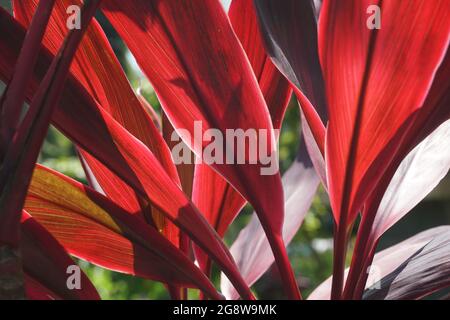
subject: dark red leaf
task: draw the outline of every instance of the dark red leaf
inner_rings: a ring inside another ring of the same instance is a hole
[[[187,233],[214,258],[221,267],[239,288],[240,292],[247,298],[253,297],[238,273],[235,264],[231,261],[229,253],[219,238],[179,188],[166,173],[159,162],[146,146],[134,137],[112,118],[108,112],[101,108],[73,77],[69,77],[59,106],[53,114],[53,121],[56,127],[81,147],[89,152],[136,190],[142,197],[147,198],[170,219]],[[0,76],[6,80],[12,73],[11,67],[14,63],[23,39],[24,31],[5,11],[0,9],[0,22],[2,30],[8,31],[0,33]],[[52,55],[44,49],[39,59],[34,80],[27,93],[28,97],[32,95],[43,74],[47,68]]]
[[[30,23],[30,27],[26,37],[15,67],[14,73],[7,85],[2,95],[0,102],[0,109],[2,113],[1,122],[1,156],[3,157],[6,150],[18,126],[23,105],[25,101],[26,88],[31,79],[36,61],[38,57],[40,45],[46,29],[55,1],[56,0],[41,1]]]
[[[319,45],[328,103],[329,123],[327,132],[326,155],[329,195],[337,226],[335,249],[335,283],[334,298],[340,296],[346,244],[349,228],[364,202],[381,178],[396,154],[411,122],[407,122],[423,104],[431,85],[433,77],[447,50],[450,23],[446,15],[449,4],[445,1],[434,3],[419,1],[398,2],[394,1],[362,1],[324,1],[321,11],[319,30]],[[366,24],[368,18],[367,7],[374,4],[381,6],[381,29],[370,30]]]
[[[52,62],[33,98],[30,107],[15,134],[6,152],[0,173],[0,186],[1,190],[0,207],[1,216],[0,233],[0,242],[13,245],[17,243],[19,238],[18,229],[22,207],[35,162],[49,126],[52,113],[60,98],[73,56],[88,24],[93,16],[101,0],[93,0],[83,6],[81,22],[81,28],[72,30],[67,36],[66,40],[59,50],[57,55]]]
[[[238,37],[246,53],[268,106],[274,128],[279,130],[291,95],[291,90],[287,81],[273,64],[265,52],[258,26],[252,2],[245,0],[233,0],[229,12],[229,17],[234,31]],[[222,238],[229,226],[242,208],[246,201],[239,193],[207,164],[196,164],[194,184],[193,201]],[[196,256],[200,266],[206,271],[210,266],[209,259],[205,255],[198,251]],[[214,194],[210,195],[212,189]]]
[[[97,193],[93,190],[69,178],[42,166],[37,166],[34,174],[25,205],[25,209],[50,232],[64,247],[71,254],[109,269],[156,280],[171,284],[199,288],[213,298],[220,298],[213,286],[197,267],[182,253],[157,231],[150,227],[143,224],[141,220],[125,211],[105,197]]]
[[[317,29],[316,14],[313,1],[307,0],[290,0],[282,1],[258,0],[254,3],[262,32],[267,52],[278,68],[292,84],[312,134],[323,156],[325,131],[324,123],[327,119],[325,93],[323,80],[318,53]]]
[[[102,29],[95,19],[94,19],[89,27],[72,64],[71,71],[84,87],[114,118],[132,134],[146,145],[152,151],[175,182],[179,184],[179,179],[171,159],[170,152],[163,140],[150,115],[132,89]],[[100,162],[87,153],[81,150],[82,155],[95,176],[103,191],[113,200],[130,212],[143,212],[147,215],[147,219],[154,219],[156,224],[174,244],[179,245],[178,229],[161,215],[156,209],[152,209],[125,183]],[[72,5],[81,5],[81,0],[64,0],[58,2],[52,15],[44,41],[44,45],[55,55],[67,32],[66,22],[67,18],[66,8]],[[15,17],[24,25],[28,26],[39,1],[35,0],[25,1],[13,1]]]
[[[23,257],[23,266],[25,274],[27,297],[30,299],[65,299],[98,300],[100,298],[96,290],[84,273],[80,269],[80,288],[71,290],[67,285],[70,274],[67,269],[72,266],[76,266],[76,263],[69,257],[64,249],[52,235],[34,219],[24,211],[22,215],[21,226],[22,235],[21,244],[21,249]]]
[[[201,134],[210,128],[219,129],[225,135],[226,129],[261,130],[267,143],[267,156],[276,156],[275,138],[268,110],[245,54],[234,33],[220,3],[215,0],[208,0],[199,2],[171,0],[161,1],[144,1],[140,0],[126,2],[113,0],[104,3],[103,11],[133,54],[141,68],[150,80],[171,123],[186,143],[198,155],[208,145],[208,141],[193,141],[182,129],[187,130],[191,137],[195,137],[194,132],[195,121],[201,121]],[[279,174],[265,175],[260,174],[264,166],[260,161],[256,164],[249,164],[249,150],[248,145],[245,149],[247,164],[213,164],[214,169],[221,173],[256,209],[271,243],[291,297],[298,297],[297,290],[281,236],[281,231],[283,220],[283,193]],[[224,152],[235,149],[229,143],[225,143]]]

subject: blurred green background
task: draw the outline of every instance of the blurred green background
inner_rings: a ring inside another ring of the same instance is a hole
[[[321,188],[317,195],[302,227],[288,248],[290,258],[300,282],[304,296],[308,295],[313,289],[331,274],[332,266],[332,229],[333,225],[328,201],[325,191]],[[384,248],[415,234],[420,231],[440,224],[450,224],[450,181],[449,177],[425,200],[414,209],[408,216],[386,233],[378,248]],[[158,283],[125,275],[99,268],[83,261],[78,261],[96,287],[103,299],[168,299],[169,296],[164,286]],[[82,182],[86,183],[85,176],[77,156],[73,144],[51,126],[38,160],[44,165],[55,169]],[[140,88],[147,99],[156,110],[161,110],[158,101],[149,83],[142,75],[132,56],[103,16],[97,15],[99,20],[103,27],[134,89]],[[299,141],[299,114],[297,102],[292,100],[288,109],[283,125],[280,141],[280,166],[283,172],[289,167],[295,156]],[[274,299],[283,298],[283,294],[275,267],[270,269],[257,283],[253,288],[258,298]],[[233,224],[225,238],[225,242],[230,245],[248,221],[252,210],[247,206]],[[213,276],[215,283],[219,285],[219,272],[214,269]],[[2,6],[10,9],[8,0],[0,0]],[[190,290],[190,298],[196,298],[198,293],[194,290]]]

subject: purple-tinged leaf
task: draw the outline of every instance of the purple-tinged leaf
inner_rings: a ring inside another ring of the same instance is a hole
[[[316,10],[312,0],[287,0],[283,1],[261,0],[255,0],[254,2],[266,48],[267,53],[278,68],[292,84],[301,106],[302,110],[321,153],[323,154],[325,132],[324,123],[327,119],[326,112],[326,104],[323,78],[319,61]]]
[[[388,300],[406,300],[419,299],[431,294],[439,290],[450,286],[450,231],[448,227],[446,231],[442,231],[430,240],[427,244],[416,251],[405,261],[393,271],[386,275],[379,281],[367,289],[363,296],[365,300],[381,299]],[[376,260],[374,266],[378,266]]]
[[[320,181],[308,156],[304,145],[300,149],[295,161],[283,176],[283,184],[285,191],[285,209],[286,215],[285,222],[283,226],[283,237],[287,246],[293,238],[302,224],[311,204]],[[231,248],[231,252],[246,282],[250,286],[256,282],[274,262],[274,258],[267,240],[264,235],[264,232],[255,214],[253,214],[249,224],[240,232],[238,237],[233,244]],[[229,299],[237,299],[239,296],[228,280],[222,273],[221,282],[222,293]]]
[[[406,261],[413,259],[415,255],[420,254],[420,251],[427,247],[427,245],[434,243],[424,253],[425,258],[420,258],[419,264],[425,261],[421,259],[427,259],[433,257],[433,252],[438,250],[442,256],[447,256],[447,269],[449,260],[448,255],[449,251],[448,246],[450,239],[450,226],[440,226],[422,232],[412,237],[382,251],[376,254],[372,264],[373,268],[366,270],[369,274],[366,289],[379,285],[380,280],[396,270],[400,271],[399,269]],[[310,300],[326,300],[330,299],[331,289],[332,277],[329,277],[312,292],[308,298]],[[430,279],[434,283],[435,279],[442,276],[438,272],[435,278],[431,275]],[[440,247],[442,245],[446,246],[447,253],[444,253],[445,250]],[[433,262],[428,265],[433,267]],[[348,268],[345,274],[347,277]],[[447,280],[450,278],[447,273]],[[383,287],[379,286],[381,290]]]
[[[369,241],[374,242],[387,230],[404,216],[432,191],[446,175],[450,168],[450,120],[447,120],[409,153],[399,166],[386,191],[377,212],[372,228],[371,235]]]

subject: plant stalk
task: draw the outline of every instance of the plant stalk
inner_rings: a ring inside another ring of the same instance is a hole
[[[348,243],[348,238],[350,233],[344,224],[335,227],[335,232],[333,254],[333,274],[332,279],[331,300],[340,300],[342,297],[342,293],[344,282],[345,265]]]
[[[25,297],[24,286],[19,249],[20,233],[20,220],[22,209],[37,157],[49,125],[51,114],[59,99],[74,55],[83,35],[101,0],[87,0],[83,8],[83,26],[81,30],[71,31],[59,51],[34,97],[29,110],[16,132],[5,154],[0,173],[0,186],[1,190],[0,201],[0,242],[2,246],[0,253],[0,286],[1,294],[7,299],[13,299]]]
[[[275,259],[276,264],[284,286],[285,291],[287,295],[289,300],[302,300],[302,298],[296,278],[288,257],[284,241],[281,235],[275,235],[272,233],[268,233],[268,240],[272,249]]]
[[[22,300],[26,299],[22,268],[22,263],[19,249],[9,245],[0,245],[0,300]]]
[[[33,74],[33,70],[37,60],[41,43],[51,15],[55,0],[40,0],[26,34],[22,47],[20,51],[12,78],[7,85],[0,101],[1,119],[1,148],[3,156],[18,126],[23,104],[26,98],[26,90]]]

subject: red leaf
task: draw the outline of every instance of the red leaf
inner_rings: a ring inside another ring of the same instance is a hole
[[[274,129],[280,129],[291,95],[291,90],[288,82],[283,75],[279,72],[266,53],[256,17],[255,10],[251,1],[243,0],[233,0],[228,13],[231,24],[247,55],[268,107]]]
[[[291,91],[289,84],[276,68],[265,53],[252,2],[244,0],[233,0],[229,12],[229,17],[234,30],[247,54],[270,112],[272,122],[275,129],[280,129],[283,118],[291,96]],[[239,193],[208,165],[203,163],[196,165],[194,182],[193,201],[222,238],[229,226],[245,204],[245,200]],[[196,256],[200,266],[205,270],[210,269],[210,263],[204,253],[198,251]],[[210,194],[213,189],[214,195]]]
[[[316,14],[313,1],[286,0],[282,1],[259,0],[254,2],[258,18],[267,52],[275,64],[291,83],[298,98],[303,112],[320,151],[323,156],[325,131],[323,122],[327,121],[323,78],[318,55]]]
[[[49,20],[55,0],[50,1],[44,1],[40,3],[35,15],[32,17],[31,26],[24,41],[24,44],[20,52],[14,74],[8,83],[2,95],[0,103],[0,109],[2,113],[1,122],[1,156],[2,158],[18,126],[25,97],[26,88],[30,81],[32,76],[34,67],[39,53],[39,48]]]
[[[335,287],[333,298],[340,294],[342,284],[343,260],[349,228],[366,198],[377,184],[398,150],[401,141],[409,125],[407,121],[423,104],[431,84],[435,72],[447,49],[450,29],[450,23],[447,18],[448,3],[444,1],[433,3],[418,1],[399,2],[391,1],[376,2],[381,8],[381,29],[370,30],[366,25],[366,21],[369,17],[365,10],[375,1],[324,1],[321,11],[319,31],[319,51],[324,74],[328,104],[329,124],[327,132],[326,153],[328,184],[330,199],[337,226],[335,253]]]
[[[146,145],[152,151],[175,182],[179,184],[179,179],[171,159],[170,151],[164,142],[150,115],[132,89],[102,29],[95,19],[89,27],[72,64],[71,71],[84,87],[113,117],[132,134]],[[128,211],[135,212],[147,212],[147,219],[152,219],[152,211],[157,225],[174,244],[179,245],[178,229],[171,223],[160,217],[162,213],[155,213],[156,209],[152,209],[125,183],[100,162],[85,152],[81,151],[82,155],[93,172],[103,191],[112,199]],[[67,30],[66,24],[67,16],[66,10],[69,5],[81,5],[80,0],[66,0],[57,2],[43,43],[54,55],[63,41]],[[25,26],[29,24],[38,2],[37,0],[27,1],[18,1],[13,1],[15,17]]]
[[[53,236],[48,233],[36,220],[32,218],[24,211],[22,215],[21,224],[22,237],[21,242],[21,248],[23,259],[23,266],[25,274],[27,297],[33,299],[67,299],[98,300],[100,298],[96,290],[84,273],[80,269],[80,289],[70,290],[67,285],[67,280],[70,275],[66,272],[70,266],[76,266],[76,263],[69,257],[64,249]]]
[[[194,175],[194,154],[189,151],[190,163],[182,163],[176,165],[177,171],[180,178],[182,190],[184,191],[187,196],[191,198],[192,194],[193,183]],[[172,135],[174,134],[175,130],[166,116],[163,111],[162,118],[162,132],[164,139],[168,145],[171,150],[176,144],[172,139]],[[180,237],[179,244],[180,249],[193,260],[192,252],[192,248],[190,240],[185,233],[180,233]],[[180,300],[187,298],[188,292],[184,287],[180,292],[179,288],[169,288],[169,291],[173,299]]]
[[[4,157],[0,174],[0,186],[1,190],[0,206],[2,217],[0,227],[0,242],[12,245],[17,244],[19,236],[18,229],[20,214],[28,185],[32,174],[33,168],[49,126],[52,113],[60,98],[73,56],[88,24],[93,16],[101,0],[94,0],[84,5],[80,29],[73,30],[67,35],[66,40],[59,50],[57,55],[52,62],[33,98],[30,107],[15,134],[12,142],[9,146]]]
[[[55,238],[63,245],[68,252],[76,256],[109,269],[169,283],[169,284],[200,288],[214,298],[220,298],[213,286],[195,265],[183,254],[157,231],[143,224],[141,220],[125,211],[103,196],[91,189],[71,179],[44,167],[38,166],[35,171],[25,206],[27,211],[50,231]]]
[[[365,275],[360,271],[372,258],[366,255],[372,252],[379,238],[387,229],[395,223],[432,190],[448,171],[448,155],[442,150],[446,150],[446,137],[448,124],[444,123],[433,132],[428,134],[432,131],[444,121],[450,118],[450,111],[448,107],[450,100],[450,85],[447,80],[450,76],[450,55],[448,51],[445,58],[441,64],[434,78],[432,87],[423,106],[415,112],[415,116],[407,120],[412,123],[394,160],[386,171],[373,193],[366,203],[356,242],[349,276],[345,288],[346,296],[358,294],[354,292],[357,281],[364,281]],[[411,184],[418,185],[414,188],[410,188]],[[402,190],[409,190],[405,194]],[[430,135],[421,141],[427,134]]]
[[[197,243],[211,255],[239,288],[240,293],[247,298],[253,297],[237,272],[235,264],[231,261],[229,253],[219,238],[175,183],[170,178],[152,153],[144,145],[121,126],[102,108],[90,96],[75,79],[69,77],[59,106],[52,115],[55,126],[81,147],[88,151],[136,190],[142,197],[146,197],[170,219],[192,237],[193,241]],[[0,10],[0,26],[5,32],[0,33],[0,76],[6,80],[12,72],[11,67],[14,63],[23,39],[24,31],[4,10]],[[48,66],[51,55],[48,51],[43,50],[36,71],[36,77],[29,88],[28,97],[32,94]]]
[[[144,72],[149,78],[170,121],[183,139],[197,155],[209,144],[205,141],[193,141],[182,129],[187,130],[193,137],[195,121],[202,121],[201,134],[210,128],[220,129],[224,134],[226,129],[264,129],[268,148],[267,155],[276,155],[275,139],[268,110],[245,54],[240,45],[219,2],[215,0],[208,0],[200,2],[170,0],[166,1],[145,1],[140,0],[131,2],[115,1],[105,1],[104,12],[134,55]],[[264,226],[273,248],[292,297],[298,296],[294,278],[282,243],[281,232],[283,217],[283,193],[279,174],[269,175],[261,175],[262,163],[256,164],[213,164],[214,169],[221,173],[255,208]],[[224,151],[233,150],[231,145],[225,143]],[[245,153],[248,161],[249,148],[245,148]]]
[[[372,176],[376,169],[381,170],[391,158],[391,154],[386,154],[381,164],[374,163],[376,159],[412,113],[423,104],[436,70],[443,57],[447,47],[450,24],[444,13],[447,6],[445,2],[425,4],[421,1],[412,1],[399,3],[392,1],[383,1],[381,12],[382,28],[371,32],[366,26],[366,11],[370,1],[349,1],[341,2],[325,1],[321,10],[320,40],[321,58],[325,74],[330,118],[327,147],[330,195],[334,213],[339,224],[341,214],[348,215],[350,222],[362,205],[361,199],[371,188],[379,178]],[[362,185],[362,179],[370,174],[374,181]],[[410,22],[420,18],[419,26]],[[353,33],[356,37],[347,37]]]

